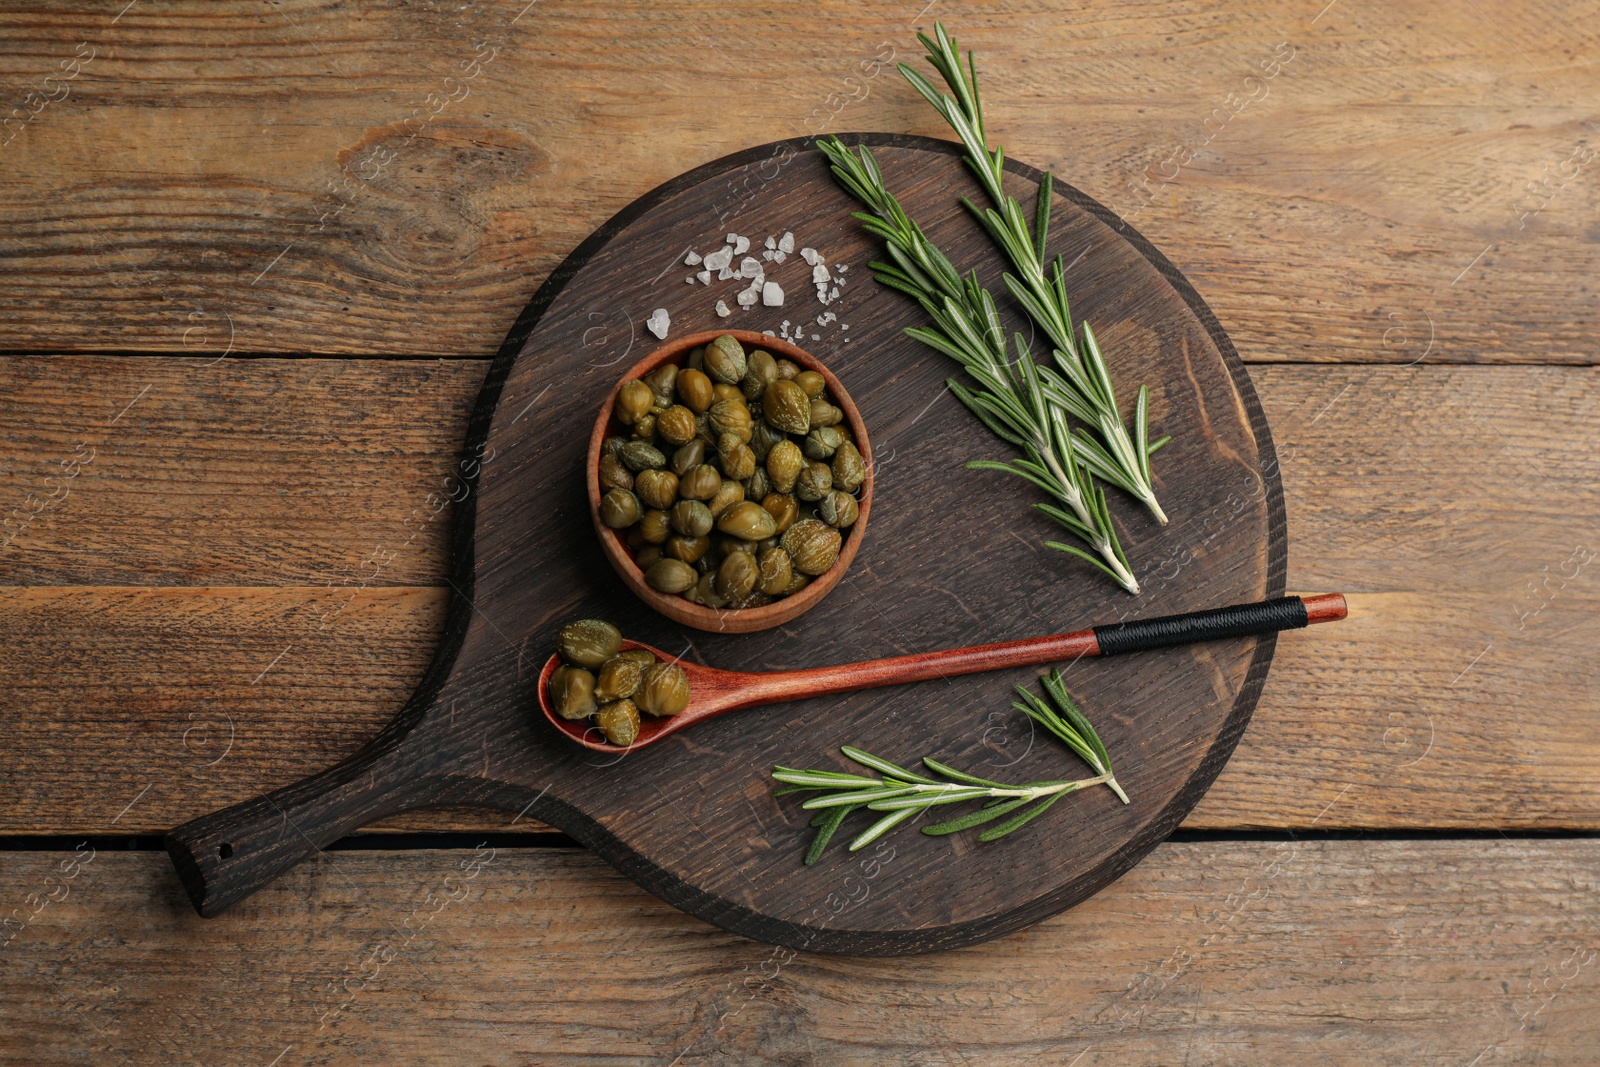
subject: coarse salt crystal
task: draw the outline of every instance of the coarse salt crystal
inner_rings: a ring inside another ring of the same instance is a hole
[[[698,265],[702,262],[702,257],[696,252],[691,249],[687,254],[684,261],[685,265],[693,266]]]
[[[727,267],[732,259],[733,251],[730,246],[708,254],[704,257],[703,266],[712,271],[718,271]]]
[[[765,240],[764,244],[767,249],[776,249],[776,241],[774,237],[768,236]]]
[[[750,247],[750,239],[739,235],[735,240],[734,255],[743,255]]]
[[[687,276],[685,280],[690,285],[694,284],[696,280],[695,276],[692,274]]]
[[[670,316],[665,308],[656,308],[646,323],[647,328],[659,339],[665,339],[670,327]]]
[[[730,232],[725,235],[725,242],[731,245],[736,243],[739,239],[739,235],[735,233]]]
[[[711,280],[711,272],[708,270],[702,270],[696,274],[696,278],[703,284],[709,284]]]
[[[780,250],[773,253],[773,257],[774,261],[781,264],[787,257],[786,253]]]
[[[755,304],[758,298],[758,294],[755,290],[747,289],[737,295],[736,300],[741,307],[749,308]]]
[[[821,284],[830,280],[830,275],[828,269],[825,265],[818,263],[813,267],[812,274],[812,280],[814,284]]]
[[[731,310],[724,300],[719,300],[715,306],[716,314],[720,317],[726,317],[731,314]]]
[[[753,257],[745,256],[741,262],[740,267],[740,273],[747,278],[754,277],[762,273],[761,263]]]
[[[761,295],[763,305],[773,307],[782,306],[784,302],[784,293],[781,287],[775,282],[768,281],[763,284]]]
[[[821,261],[821,256],[814,248],[806,247],[800,250],[800,254],[807,264],[814,266]]]
[[[717,276],[718,280],[725,281],[730,279],[735,276],[735,273],[729,266],[724,266],[719,271]]]
[[[763,258],[769,261],[773,260],[776,255],[779,255],[772,250],[767,250],[762,253]]]
[[[794,251],[795,243],[793,233],[786,231],[779,240],[777,246],[779,250],[787,254]]]

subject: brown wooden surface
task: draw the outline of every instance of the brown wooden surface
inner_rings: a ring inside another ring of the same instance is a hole
[[[990,1064],[1359,1063],[1435,1065],[1590,1063],[1600,1042],[1600,1019],[1592,1010],[1600,952],[1594,940],[1600,843],[1481,840],[1466,842],[1312,842],[1168,844],[1114,887],[1079,907],[1002,941],[915,960],[865,960],[792,953],[719,932],[650,898],[591,855],[555,850],[336,852],[290,874],[281,892],[260,895],[213,923],[194,917],[159,856],[100,854],[6,946],[0,977],[9,1046],[31,1063],[279,1063],[666,1064]],[[12,858],[9,875],[28,892],[63,874],[56,855]]]
[[[0,370],[0,481],[16,506],[82,442],[113,450],[0,554],[8,645],[0,814],[8,834],[147,832],[288,781],[344,755],[386,719],[424,669],[444,614],[444,512],[430,520],[484,365],[497,343],[530,291],[595,226],[658,181],[746,145],[817,128],[945,132],[890,70],[833,116],[829,93],[885,40],[914,60],[909,21],[941,16],[981,50],[992,132],[1011,149],[1124,212],[1195,281],[1249,363],[1425,363],[1404,368],[1257,366],[1253,373],[1284,459],[1292,590],[1352,589],[1353,618],[1302,643],[1285,638],[1250,731],[1187,827],[1445,827],[1486,833],[1446,845],[1350,842],[1271,887],[1285,925],[1238,901],[1260,890],[1243,876],[1198,893],[1182,879],[1228,868],[1238,845],[1204,841],[1162,850],[1087,909],[1109,906],[1138,878],[1176,885],[1164,910],[1139,895],[1098,947],[1139,957],[1088,995],[1152,1000],[1120,1011],[1082,1062],[1591,1063],[1594,968],[1571,966],[1595,945],[1589,844],[1519,838],[1528,829],[1595,828],[1596,599],[1585,551],[1596,549],[1595,379],[1581,368],[1430,368],[1434,362],[1594,363],[1596,173],[1582,153],[1595,143],[1596,6],[1325,4],[910,5],[544,4],[453,7],[84,3],[0,12],[0,78],[13,108],[84,41],[96,58],[0,152],[0,345],[14,352],[133,350],[172,358],[8,359]],[[477,981],[463,998],[424,964],[368,1027],[328,1044],[237,1019],[276,1007],[250,973],[326,984],[358,971],[386,922],[398,929],[444,871],[432,853],[368,859],[373,910],[320,910],[307,882],[298,922],[264,922],[223,939],[186,913],[161,856],[139,856],[100,884],[117,892],[33,943],[34,926],[3,949],[24,990],[0,1001],[0,1059],[83,1061],[97,1040],[132,1059],[269,1062],[438,1061],[671,1060],[680,1048],[621,1011],[520,1024],[550,998],[516,992],[534,974],[563,989],[611,990],[628,972],[595,931],[679,944],[692,990],[727,990],[757,972],[770,953],[673,913],[585,856],[518,873],[492,928],[469,946]],[[1082,909],[990,946],[913,961],[841,961],[803,955],[747,1002],[688,1011],[719,1034],[684,1061],[1069,1062],[1087,1043],[1069,1021],[1027,1047],[1034,1012],[1081,963]],[[417,139],[399,125],[486,36],[506,45]],[[1,917],[24,905],[60,852],[0,857]],[[226,724],[187,719],[200,694],[239,711],[234,748],[208,769]],[[464,811],[407,817],[409,826],[502,828],[511,817]],[[1286,40],[1295,56],[1239,113],[1217,120],[1260,84],[1243,81]],[[606,914],[574,926],[558,956],[547,923],[593,896]],[[391,361],[211,360],[234,352],[395,356]],[[217,954],[203,986],[186,956],[197,940]],[[868,1032],[916,1038],[873,1057]],[[1232,914],[1219,941],[1193,924]],[[373,574],[374,547],[405,549]],[[501,955],[508,934],[527,938],[524,955]],[[1140,957],[1145,934],[1176,936]],[[1376,907],[1383,929],[1353,930]],[[330,931],[350,953],[326,958]]]

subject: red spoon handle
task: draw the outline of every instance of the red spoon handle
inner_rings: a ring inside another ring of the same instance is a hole
[[[1307,598],[1287,597],[1256,603],[1102,626],[1071,633],[805,670],[742,675],[738,698],[718,710],[723,712],[762,704],[1009,668],[1272,632],[1345,618],[1345,601],[1339,593]]]

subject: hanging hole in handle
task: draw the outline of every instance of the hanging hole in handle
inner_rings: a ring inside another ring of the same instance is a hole
[[[218,846],[217,853],[219,858],[225,860],[231,858],[233,854],[233,847],[230,843],[224,842]]]

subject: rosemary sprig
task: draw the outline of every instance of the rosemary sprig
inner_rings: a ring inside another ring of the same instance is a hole
[[[968,163],[994,206],[981,210],[963,196],[962,203],[984,224],[1018,273],[1003,275],[1008,290],[1050,338],[1059,375],[1041,375],[1041,382],[1052,400],[1065,406],[1080,421],[1095,428],[1098,437],[1079,427],[1076,443],[1089,470],[1098,478],[1121,488],[1141,501],[1162,525],[1168,521],[1154,494],[1148,457],[1160,446],[1148,440],[1148,388],[1139,385],[1131,434],[1120,416],[1112,383],[1091,326],[1081,323],[1082,341],[1076,339],[1066,290],[1061,255],[1048,260],[1046,251],[1053,180],[1048,171],[1040,185],[1031,228],[1017,200],[1003,191],[1004,148],[988,149],[973,54],[969,49],[964,69],[956,42],[937,21],[934,40],[919,32],[928,62],[937,70],[954,96],[944,95],[911,66],[900,62],[898,69],[955,131],[966,150]]]
[[[895,827],[937,806],[979,800],[988,801],[983,807],[946,821],[923,827],[922,833],[936,836],[954,833],[1010,816],[979,835],[979,841],[995,841],[1021,828],[1066,795],[1098,784],[1108,785],[1125,804],[1130,802],[1111,771],[1109,755],[1092,725],[1067,694],[1058,669],[1040,679],[1048,701],[1020,686],[1016,688],[1022,700],[1011,705],[1029,716],[1078,754],[1097,774],[1093,778],[1008,784],[970,775],[926,756],[921,763],[938,778],[918,774],[851,745],[840,748],[849,759],[881,775],[877,777],[834,771],[774,767],[773,778],[786,786],[775,793],[815,792],[802,807],[819,812],[810,823],[817,831],[805,856],[805,865],[816,863],[846,818],[863,808],[881,816],[851,841],[849,851],[858,851]]]
[[[868,264],[879,282],[907,293],[919,302],[933,324],[905,332],[960,363],[980,388],[973,389],[951,378],[947,383],[953,394],[995,434],[1023,451],[1024,457],[1005,462],[987,460],[968,462],[968,468],[1002,470],[1028,479],[1067,508],[1039,502],[1033,506],[1088,544],[1092,553],[1055,540],[1045,544],[1088,561],[1132,593],[1139,593],[1139,584],[1117,538],[1102,489],[1091,479],[1068,423],[1068,407],[1049,383],[1060,375],[1035,363],[1021,334],[1014,335],[1015,360],[1008,359],[1004,331],[991,294],[979,284],[975,271],[964,278],[907,214],[887,187],[876,161],[864,144],[855,155],[835,136],[818,142],[840,186],[872,210],[853,214],[869,232],[882,239],[892,263],[877,261]]]

